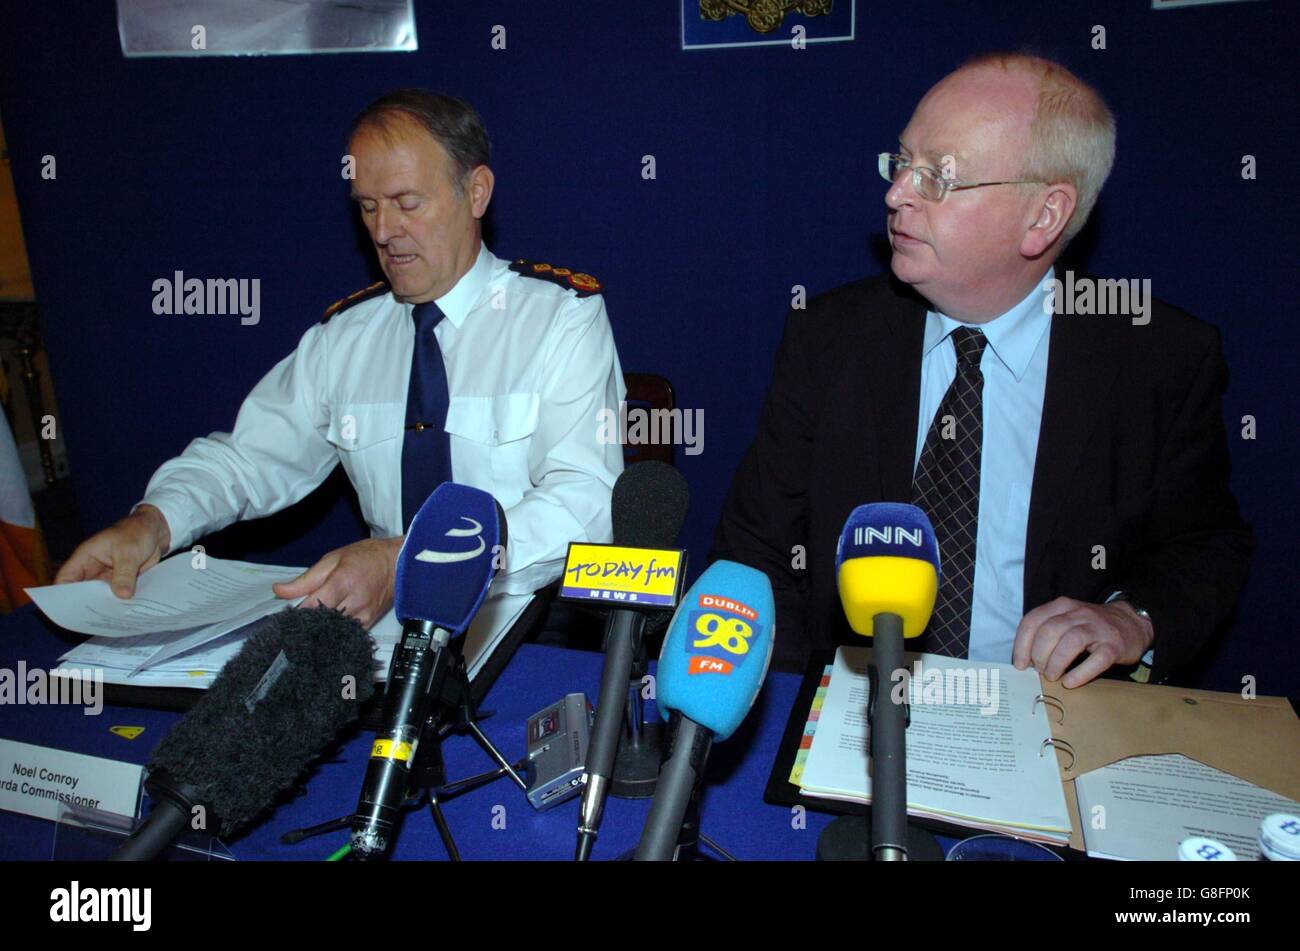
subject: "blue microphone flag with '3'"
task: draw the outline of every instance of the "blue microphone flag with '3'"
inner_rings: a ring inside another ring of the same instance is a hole
[[[414,517],[397,560],[394,605],[399,622],[427,621],[458,637],[468,628],[486,595],[496,571],[502,562],[507,533],[504,514],[496,500],[488,492],[448,481],[435,488]]]
[[[723,560],[710,565],[686,594],[671,621],[658,664],[656,701],[664,719],[674,710],[712,731],[716,740],[725,740],[738,727],[754,703],[766,675],[774,644],[775,610],[771,583],[765,574],[751,567]]]

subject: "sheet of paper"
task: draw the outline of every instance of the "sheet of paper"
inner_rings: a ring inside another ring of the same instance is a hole
[[[467,631],[463,648],[469,678],[473,680],[483,668],[509,630],[532,600],[532,594],[493,594],[486,599]]]
[[[926,654],[908,654],[911,718],[906,740],[909,813],[1038,834],[1053,841],[1068,841],[1070,823],[1055,755],[1041,743],[1051,735],[1045,707],[1034,700],[1042,691],[1036,671],[1018,671],[1009,664],[982,663]],[[802,778],[802,789],[811,795],[853,800],[869,799],[867,654],[863,648],[839,648]]]
[[[376,682],[386,681],[393,653],[401,638],[401,625],[397,618],[394,610],[391,609],[373,625],[369,632],[376,645],[371,678]]]
[[[272,614],[300,604],[306,597],[290,600],[277,599],[271,604],[260,603],[255,607],[228,620],[189,632],[176,632],[150,657],[136,666],[133,672],[137,673],[147,667],[152,667],[189,652],[213,640],[251,627]]]
[[[242,648],[247,632],[241,629],[209,641],[185,653],[138,672],[132,656],[137,652],[149,653],[157,650],[156,642],[166,642],[166,635],[145,635],[140,638],[146,644],[135,648],[129,646],[135,638],[92,638],[64,654],[54,673],[62,675],[101,677],[104,683],[135,686],[179,687],[206,690],[224,666]]]
[[[106,684],[207,689],[228,660],[237,654],[254,625],[247,625],[142,669],[139,660],[154,656],[169,643],[169,634],[150,634],[133,637],[92,638],[64,653],[57,671],[64,674],[98,671]],[[471,680],[477,675],[500,642],[531,600],[531,595],[498,595],[487,598],[468,631],[463,647]],[[376,644],[372,673],[374,681],[386,680],[393,651],[400,640],[401,627],[391,609],[369,631]]]
[[[1175,861],[1181,841],[1190,836],[1205,836],[1220,841],[1233,850],[1238,860],[1257,860],[1260,854],[1257,839],[1261,819],[1274,812],[1300,814],[1299,803],[1179,754],[1132,757],[1077,777],[1075,783],[1085,843],[1089,855],[1113,859]]]
[[[262,565],[205,557],[200,569],[189,552],[180,552],[139,576],[135,597],[125,600],[117,598],[103,579],[25,589],[39,608],[56,624],[68,630],[103,637],[128,637],[181,630],[191,631],[224,624],[227,632],[250,619],[283,607],[288,603],[276,597],[271,588],[272,583],[290,580],[303,572],[301,568]]]

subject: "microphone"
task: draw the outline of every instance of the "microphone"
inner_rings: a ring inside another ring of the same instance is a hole
[[[214,830],[223,839],[252,822],[320,754],[343,727],[357,719],[360,707],[371,696],[372,641],[356,621],[330,608],[288,609],[278,612],[256,630],[215,679],[204,695],[152,752],[145,787],[155,804],[149,818],[111,858],[116,861],[147,861],[156,858],[187,825]]]
[[[617,754],[632,670],[647,630],[653,628],[658,615],[621,607],[612,611],[605,629],[605,660],[584,773],[575,860],[587,861],[600,827]],[[684,478],[674,467],[658,461],[646,461],[629,466],[617,479],[611,497],[611,517],[614,546],[654,549],[671,548],[681,529],[689,504],[689,490]]]
[[[412,767],[432,697],[439,692],[455,654],[444,649],[451,640],[463,636],[483,602],[500,562],[507,535],[504,511],[490,494],[468,486],[446,481],[430,494],[412,521],[397,560],[393,609],[404,628],[389,671],[380,729],[376,734],[352,826],[350,846],[359,858],[375,858],[385,853],[408,789]]]
[[[675,855],[685,813],[697,788],[713,740],[724,741],[734,733],[752,707],[765,680],[774,645],[775,609],[771,583],[765,574],[748,566],[723,560],[710,565],[692,587],[674,615],[662,648],[657,671],[657,701],[662,717],[670,723],[671,737],[651,808],[635,856],[637,860],[672,860]]]
[[[906,787],[906,696],[901,703],[892,703],[890,685],[895,671],[904,667],[904,639],[920,637],[930,620],[938,589],[940,558],[934,530],[926,514],[913,504],[875,503],[857,507],[847,519],[838,544],[836,562],[838,588],[848,622],[855,633],[872,637],[875,671],[870,700],[870,753],[873,765],[872,786],[872,850],[878,860],[904,860],[908,859]]]

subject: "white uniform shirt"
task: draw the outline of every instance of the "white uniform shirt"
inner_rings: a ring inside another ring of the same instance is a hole
[[[508,534],[506,564],[494,582],[492,593],[528,594],[560,576],[570,540],[610,541],[612,535],[610,509],[612,487],[623,466],[621,445],[601,442],[601,409],[617,412],[626,390],[602,296],[583,297],[554,283],[517,274],[483,247],[471,268],[437,304],[446,316],[435,330],[446,366],[450,399],[447,420],[454,480],[490,492],[506,511]],[[353,305],[305,332],[297,348],[259,382],[240,407],[234,430],[193,440],[181,455],[164,463],[150,480],[143,501],[156,506],[168,520],[173,551],[240,519],[266,516],[297,502],[320,484],[339,461],[354,486],[372,537],[402,536],[401,460],[414,330],[410,304],[398,302],[390,292]]]

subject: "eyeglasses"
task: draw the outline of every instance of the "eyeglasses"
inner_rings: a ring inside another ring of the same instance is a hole
[[[915,190],[922,198],[937,202],[942,201],[948,192],[992,185],[1019,184],[1050,184],[1042,181],[1019,180],[986,182],[965,182],[960,180],[946,178],[936,169],[923,166],[913,166],[910,160],[898,154],[885,152],[878,155],[878,169],[880,174],[887,182],[894,183],[901,171],[910,168],[912,172],[912,182]]]

